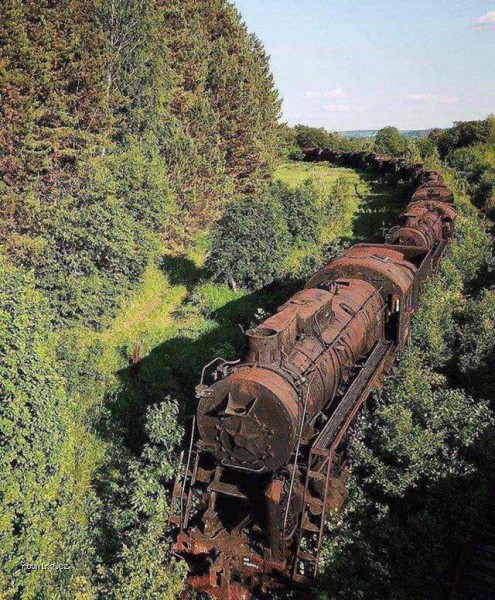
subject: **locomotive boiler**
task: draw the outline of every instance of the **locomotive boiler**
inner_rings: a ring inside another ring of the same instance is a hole
[[[399,217],[399,224],[386,234],[386,244],[356,244],[316,272],[304,287],[261,324],[245,332],[247,350],[242,361],[220,361],[207,384],[206,367],[197,390],[198,401],[189,447],[174,487],[170,523],[179,529],[173,552],[188,559],[191,571],[189,586],[219,598],[249,598],[252,591],[262,592],[289,585],[310,585],[317,571],[328,510],[338,510],[344,501],[347,466],[345,436],[356,415],[408,341],[411,319],[417,308],[426,277],[435,270],[454,232],[455,212],[451,192],[440,174],[396,159],[365,153],[346,153],[325,149],[309,149],[304,153],[307,161],[327,160],[366,169],[395,181],[405,180],[412,185],[411,202]]]
[[[200,400],[197,413],[199,435],[222,466],[260,473],[273,471],[287,464],[297,442],[299,429],[304,415],[308,429],[312,427],[326,405],[332,402],[349,379],[351,370],[361,357],[365,356],[383,335],[383,299],[375,287],[367,282],[354,279],[337,279],[334,284],[304,290],[296,294],[271,317],[255,329],[246,332],[249,350],[245,360],[233,373],[214,384]]]

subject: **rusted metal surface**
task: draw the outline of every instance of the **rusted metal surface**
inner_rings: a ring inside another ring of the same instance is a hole
[[[417,187],[411,198],[413,202],[420,201],[428,201],[451,202],[453,201],[453,194],[450,188],[444,183],[440,181],[430,181]]]
[[[449,239],[453,233],[453,224],[456,214],[451,204],[441,201],[418,201],[414,200],[399,217],[399,226],[393,228],[387,235],[386,240],[391,244],[413,245],[428,250],[434,247],[439,241]]]
[[[183,600],[189,600],[192,596],[189,590],[194,590],[201,593],[206,594],[211,597],[220,600],[249,600],[251,597],[250,589],[237,583],[227,583],[224,585],[219,585],[218,581],[212,583],[210,575],[203,575],[205,576],[190,577],[188,580],[189,591],[188,589],[183,596]]]
[[[327,511],[339,509],[344,501],[347,472],[344,439],[350,424],[372,390],[378,388],[396,353],[404,346],[425,280],[436,268],[454,232],[455,211],[450,201],[453,195],[440,174],[421,165],[364,152],[348,153],[326,149],[308,149],[303,152],[307,161],[327,160],[370,171],[393,182],[405,181],[411,184],[411,202],[400,216],[399,225],[388,232],[386,244],[357,244],[315,273],[306,286],[260,325],[246,332],[247,352],[242,362],[219,364],[212,385],[202,381],[197,390],[199,401],[189,444],[174,490],[170,523],[179,529],[173,552],[188,559],[193,572],[189,580],[190,587],[216,598],[242,599],[292,585],[310,585],[317,571]]]
[[[217,459],[225,466],[245,468],[258,472],[269,472],[286,464],[296,444],[297,425],[301,420],[302,405],[300,398],[310,373],[311,379],[307,402],[307,416],[310,420],[318,414],[329,400],[335,397],[342,381],[347,381],[350,370],[359,358],[367,354],[371,347],[382,334],[384,319],[380,317],[383,304],[380,294],[369,283],[355,279],[339,279],[328,290],[308,289],[298,293],[260,326],[247,332],[249,349],[246,362],[230,376],[214,384],[201,400],[198,409],[198,427],[201,438],[209,443]]]
[[[416,270],[415,266],[405,258],[400,252],[386,248],[379,244],[358,244],[346,250],[342,256],[329,263],[312,276],[306,285],[310,287],[317,287],[328,281],[334,281],[340,277],[352,277],[365,280],[380,288],[384,296],[391,293],[403,295],[407,293],[413,283]]]

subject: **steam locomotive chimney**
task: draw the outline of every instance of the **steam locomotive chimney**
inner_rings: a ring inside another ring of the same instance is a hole
[[[284,348],[290,347],[294,344],[295,340],[297,325],[296,312],[294,308],[289,306],[283,309],[268,319],[261,325],[246,332],[249,343],[248,362],[259,363],[280,363],[282,359],[282,352]]]

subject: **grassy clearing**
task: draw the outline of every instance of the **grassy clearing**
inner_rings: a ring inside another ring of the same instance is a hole
[[[323,199],[334,192],[338,180],[344,180],[348,182],[355,198],[350,198],[337,214],[332,216],[323,234],[326,242],[330,243],[337,239],[345,240],[351,243],[381,239],[384,230],[393,225],[405,201],[404,190],[400,189],[396,190],[366,174],[357,172],[352,169],[333,166],[325,162],[317,163],[291,162],[279,166],[274,177],[292,187],[300,185],[306,180],[311,179],[315,185]]]
[[[319,191],[324,194],[329,193],[336,180],[340,177],[344,177],[351,182],[358,184],[361,182],[361,177],[355,170],[345,168],[332,166],[325,162],[315,163],[298,162],[290,161],[279,166],[275,173],[275,179],[279,180],[292,187],[297,187],[309,179],[312,180]]]

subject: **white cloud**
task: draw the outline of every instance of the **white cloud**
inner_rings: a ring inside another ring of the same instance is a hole
[[[341,88],[337,88],[324,91],[313,91],[309,90],[305,92],[306,98],[311,99],[325,99],[338,98],[343,96],[345,94]]]
[[[495,30],[495,10],[489,11],[483,16],[478,19],[475,25],[475,29],[480,30]]]
[[[361,112],[365,109],[361,106],[350,105],[334,104],[329,104],[327,105],[323,105],[320,109],[324,112],[344,113],[355,112]]]
[[[425,93],[409,93],[404,97],[408,100],[416,102],[425,102],[439,104],[455,104],[460,100],[456,97],[450,96],[445,96],[433,94]]]

